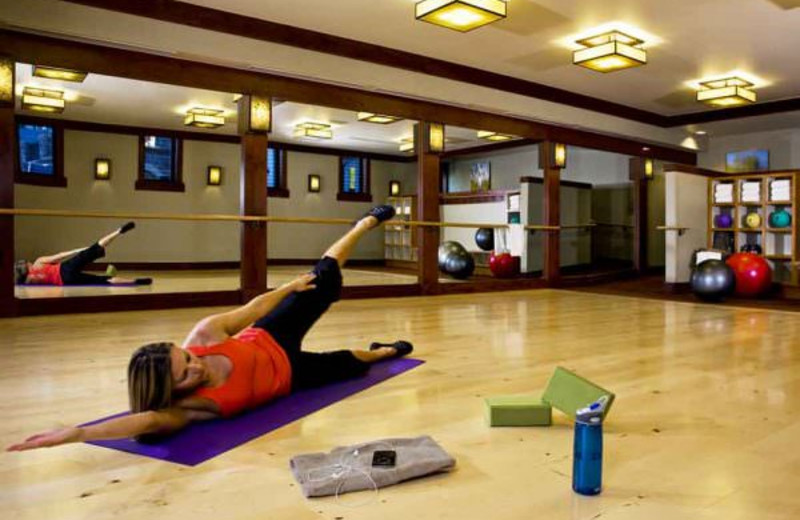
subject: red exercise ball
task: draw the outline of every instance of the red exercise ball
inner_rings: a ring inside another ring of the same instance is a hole
[[[749,253],[736,253],[728,257],[726,263],[733,269],[736,279],[735,293],[744,296],[757,296],[763,294],[770,288],[772,281],[772,271],[767,261],[760,255]]]
[[[518,276],[520,269],[520,258],[512,256],[509,252],[503,252],[501,253],[491,253],[489,261],[489,268],[493,275],[498,278],[512,278]]]

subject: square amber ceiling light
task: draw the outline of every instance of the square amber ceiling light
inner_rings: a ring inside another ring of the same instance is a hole
[[[633,37],[619,31],[614,30],[576,41],[577,44],[584,47],[573,52],[573,63],[596,71],[606,73],[647,64],[647,53],[642,47],[644,41]]]
[[[357,117],[358,121],[373,123],[378,124],[388,124],[396,122],[402,120],[402,118],[394,116],[373,113],[367,112],[358,112]]]
[[[709,81],[700,82],[700,90],[697,91],[696,100],[712,106],[721,107],[728,107],[742,105],[756,102],[757,96],[753,89],[753,83],[737,77],[731,77]]]
[[[66,81],[79,83],[84,81],[88,73],[84,72],[67,69],[52,67],[33,65],[33,75],[39,77],[50,79]]]
[[[327,124],[312,122],[307,122],[296,125],[293,136],[302,138],[305,137],[319,139],[332,139],[333,135],[331,125]]]
[[[22,98],[22,108],[28,110],[51,113],[60,113],[64,111],[65,105],[64,94],[62,91],[38,88],[36,87],[24,87]]]
[[[184,120],[184,124],[187,126],[192,126],[200,128],[217,128],[223,126],[225,123],[224,110],[196,107],[188,111]]]
[[[496,142],[501,141],[505,141],[513,139],[513,136],[506,134],[499,133],[490,131],[484,131],[480,130],[476,132],[478,138]]]
[[[461,32],[467,32],[487,24],[506,18],[507,14],[507,4],[505,0],[424,0],[416,3],[415,9],[416,13],[416,19],[438,25]]]

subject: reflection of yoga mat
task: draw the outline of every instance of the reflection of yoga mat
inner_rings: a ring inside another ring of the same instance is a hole
[[[193,466],[294,421],[347,397],[418,366],[425,361],[415,359],[399,358],[374,364],[365,376],[320,387],[298,391],[234,418],[194,423],[182,431],[156,444],[142,444],[129,439],[89,442],[95,445],[186,465]],[[126,414],[126,412],[90,422],[85,425],[98,423],[108,419]]]
[[[149,284],[137,284],[132,282],[130,283],[100,284],[68,284],[64,285],[50,284],[16,284],[17,286],[26,287],[134,287],[139,285],[146,286]]]

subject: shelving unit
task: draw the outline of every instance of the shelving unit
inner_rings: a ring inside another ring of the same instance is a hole
[[[416,234],[414,228],[401,225],[385,225],[385,257],[387,266],[407,268],[414,266],[418,259],[418,252]],[[416,195],[406,195],[405,196],[391,197],[387,198],[387,204],[394,206],[396,214],[393,220],[411,221],[416,213]]]
[[[775,281],[797,285],[800,257],[797,217],[800,200],[800,172],[774,172],[709,178],[708,247],[737,253],[746,245],[754,245],[760,247],[763,255],[770,263]],[[787,212],[791,220],[785,227],[774,227],[769,219],[776,212]],[[720,224],[727,224],[730,220],[730,226],[721,228]]]

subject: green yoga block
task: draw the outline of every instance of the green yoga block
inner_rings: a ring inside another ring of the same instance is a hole
[[[488,424],[493,427],[502,426],[547,426],[551,424],[551,406],[537,396],[523,395],[515,396],[502,396],[486,398],[486,415]]]
[[[542,400],[574,419],[577,410],[586,406],[604,396],[608,396],[608,401],[604,413],[604,419],[610,410],[615,398],[613,393],[570,371],[562,367],[557,367],[551,378],[543,395]]]

